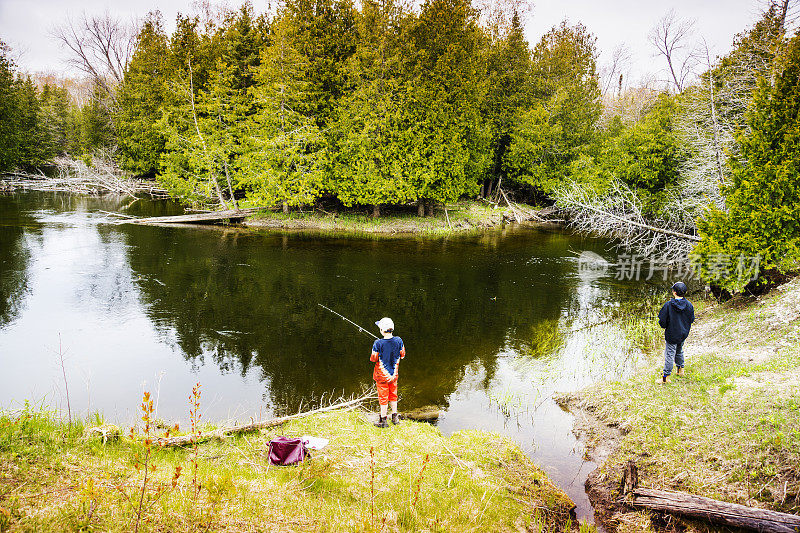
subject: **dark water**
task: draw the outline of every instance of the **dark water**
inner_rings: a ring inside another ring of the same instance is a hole
[[[269,233],[235,229],[109,225],[102,211],[119,211],[131,200],[86,198],[60,194],[17,193],[0,199],[0,407],[17,408],[26,398],[67,409],[58,351],[65,352],[71,408],[80,414],[99,409],[108,420],[133,421],[143,388],[157,393],[159,418],[185,420],[192,384],[202,382],[204,418],[211,421],[245,420],[358,392],[371,385],[370,338],[317,305],[323,303],[367,327],[382,316],[392,317],[409,353],[400,372],[401,410],[436,403],[446,411],[438,425],[445,434],[467,427],[497,431],[513,437],[577,503],[580,518],[593,517],[582,486],[594,465],[583,460],[583,449],[572,434],[573,418],[549,398],[554,391],[572,391],[609,376],[623,375],[634,362],[621,356],[626,340],[611,325],[572,332],[602,317],[601,311],[648,289],[639,284],[606,278],[586,279],[577,272],[577,254],[588,249],[610,257],[607,243],[557,232],[522,229],[489,232],[478,236],[441,239],[336,239],[317,235]],[[125,209],[131,216],[179,213],[175,204],[140,201]]]

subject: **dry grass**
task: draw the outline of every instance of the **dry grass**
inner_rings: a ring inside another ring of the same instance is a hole
[[[142,512],[140,531],[522,531],[530,530],[561,531],[567,526],[571,501],[513,444],[494,434],[465,430],[445,439],[433,425],[411,422],[383,430],[373,427],[361,412],[331,412],[290,423],[276,431],[249,434],[199,445],[198,492],[191,483],[191,449],[159,449],[153,451],[146,500],[154,502]],[[0,416],[0,531],[132,530],[138,499],[130,497],[142,489],[143,474],[135,468],[135,458],[142,444],[125,437],[102,444],[100,439],[83,437],[82,427],[68,428],[43,411],[31,411]],[[328,437],[330,444],[297,467],[268,467],[265,455],[269,440],[280,433],[299,436],[306,434]],[[184,473],[173,487],[172,479],[178,465]]]

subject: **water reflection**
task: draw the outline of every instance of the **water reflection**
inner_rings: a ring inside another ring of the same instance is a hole
[[[632,362],[620,357],[625,341],[612,326],[581,329],[601,316],[603,309],[637,293],[641,286],[605,279],[585,280],[577,274],[576,255],[586,248],[602,254],[607,243],[548,231],[509,230],[453,239],[335,239],[305,234],[280,234],[231,229],[211,229],[104,225],[107,210],[139,215],[171,214],[180,210],[175,204],[118,198],[94,199],[52,194],[19,194],[0,198],[0,265],[0,353],[4,371],[0,375],[0,406],[44,396],[51,405],[64,401],[52,349],[61,334],[69,353],[67,372],[74,406],[103,410],[109,418],[132,419],[143,388],[156,392],[160,418],[186,419],[188,393],[196,380],[204,384],[205,420],[245,419],[279,410],[294,410],[327,394],[353,394],[371,385],[370,338],[316,304],[323,303],[368,328],[381,316],[392,316],[409,353],[401,368],[400,389],[402,409],[436,403],[446,410],[439,427],[446,433],[467,427],[502,431],[517,440],[577,500],[585,517],[592,513],[582,491],[583,453],[571,433],[573,420],[549,399],[555,391],[573,391],[603,377],[625,374]]]
[[[13,196],[8,194],[0,194],[0,241],[0,328],[14,320],[19,314],[24,303],[24,297],[28,289],[28,267],[30,260],[30,253],[26,239],[26,231],[37,232],[38,225],[33,218],[15,201]]]
[[[405,337],[409,356],[403,366],[400,386],[406,407],[435,403],[446,407],[467,366],[478,361],[486,371],[486,383],[492,381],[498,348],[507,345],[533,355],[556,347],[541,345],[543,328],[551,339],[559,338],[560,317],[569,295],[568,262],[562,260],[569,240],[561,234],[538,234],[521,246],[509,237],[507,246],[498,247],[504,236],[444,241],[400,240],[382,241],[321,239],[310,236],[137,227],[126,230],[127,257],[147,312],[164,338],[174,338],[184,357],[191,360],[209,358],[224,371],[244,374],[254,366],[268,382],[271,403],[293,409],[316,394],[332,390],[354,393],[370,383],[371,375],[364,359],[372,341],[316,304],[329,305],[365,327],[381,316],[393,316],[398,334]],[[526,264],[532,246],[542,262],[536,265]]]

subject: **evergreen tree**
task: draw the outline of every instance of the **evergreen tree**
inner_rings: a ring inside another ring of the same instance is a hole
[[[79,116],[81,153],[88,155],[98,149],[114,146],[116,142],[116,137],[113,127],[113,121],[111,113],[107,106],[109,101],[106,93],[100,84],[94,83],[88,102],[81,107]]]
[[[75,133],[70,95],[65,88],[45,84],[40,95],[40,108],[41,112],[40,125],[43,131],[44,141],[47,145],[45,150],[48,155],[48,159],[57,155],[62,155],[70,152],[72,137]]]
[[[358,21],[358,48],[349,61],[348,71],[354,87],[351,93],[342,99],[330,144],[330,180],[328,186],[345,205],[374,205],[374,214],[379,214],[379,204],[396,204],[416,199],[403,160],[408,157],[405,143],[414,138],[408,119],[404,114],[407,86],[402,74],[402,55],[407,15],[394,0],[368,1],[364,3]]]
[[[491,46],[488,59],[489,80],[487,93],[483,108],[483,112],[492,127],[492,164],[490,173],[483,182],[482,196],[489,196],[495,183],[504,176],[503,167],[503,159],[511,141],[511,134],[522,113],[528,110],[532,103],[532,70],[531,51],[525,38],[518,14],[514,12],[509,32]]]
[[[286,19],[287,31],[291,38],[294,46],[307,63],[305,68],[308,98],[300,104],[304,107],[296,111],[315,118],[318,126],[323,129],[327,127],[340,100],[351,88],[350,73],[346,66],[349,58],[356,52],[358,33],[356,26],[357,12],[351,0],[288,0],[282,16]]]
[[[800,34],[791,39],[777,58],[773,78],[760,80],[747,116],[750,131],[739,136],[742,155],[741,161],[732,160],[732,185],[725,190],[727,211],[712,206],[698,225],[702,240],[693,251],[695,259],[704,269],[702,273],[706,279],[731,292],[741,291],[749,281],[740,265],[740,260],[749,268],[753,257],[760,257],[760,269],[768,275],[761,279],[769,279],[770,275],[796,269],[800,256],[800,153],[797,149],[800,139]]]
[[[457,200],[462,196],[475,194],[478,190],[478,180],[483,178],[491,163],[489,149],[491,138],[480,111],[480,105],[485,96],[487,84],[486,56],[487,40],[477,24],[477,12],[467,0],[429,0],[424,3],[419,17],[411,31],[411,41],[414,47],[412,59],[408,66],[410,77],[408,111],[412,125],[412,143],[406,148],[407,158],[406,169],[419,203],[430,204]]]
[[[266,205],[283,204],[284,208],[309,203],[316,199],[320,189],[320,169],[318,161],[318,154],[321,147],[321,136],[313,116],[301,112],[310,95],[306,74],[310,66],[308,59],[298,51],[293,41],[291,19],[284,15],[274,21],[271,45],[263,51],[260,67],[254,70],[256,83],[251,90],[257,110],[250,124],[250,148],[244,157],[240,182],[246,188],[248,200],[255,205]]]
[[[162,132],[157,127],[157,122],[161,115],[166,98],[168,70],[168,40],[162,24],[161,13],[157,11],[149,14],[138,35],[136,49],[125,73],[118,95],[119,110],[116,117],[121,163],[122,167],[132,172],[142,174],[153,174],[159,168],[159,160],[164,149],[165,140]]]
[[[39,167],[47,163],[54,155],[47,132],[42,123],[42,112],[37,89],[30,77],[17,80],[17,99],[19,107],[18,124],[17,122],[19,145],[17,150],[18,164],[27,167]]]
[[[505,169],[509,176],[518,183],[532,187],[535,191],[548,195],[564,180],[569,165],[592,139],[601,109],[596,63],[595,39],[581,23],[571,27],[564,21],[545,35],[533,50],[533,82],[532,93],[537,102],[533,109],[520,117],[512,137],[511,144],[504,158]]]
[[[20,130],[19,125],[20,113],[17,95],[17,83],[15,78],[14,65],[11,59],[7,55],[10,49],[0,40],[0,171],[11,170],[18,163],[19,135]]]

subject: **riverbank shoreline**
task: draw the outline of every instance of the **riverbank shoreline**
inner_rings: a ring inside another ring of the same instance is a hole
[[[195,447],[149,448],[141,427],[132,433],[102,423],[106,431],[92,430],[79,422],[70,425],[48,413],[28,407],[20,413],[0,413],[0,530],[37,531],[87,530],[128,531],[137,527],[141,531],[179,530],[184,531],[504,531],[530,530],[561,531],[578,526],[569,518],[573,504],[515,444],[500,435],[473,430],[459,431],[445,439],[437,428],[424,422],[405,421],[400,425],[381,430],[372,425],[367,414],[361,410],[333,411],[291,421],[280,427],[200,443]],[[295,467],[278,467],[267,464],[268,441],[279,435],[295,436],[310,435],[329,439],[329,444]],[[202,433],[212,429],[203,424]]]
[[[664,363],[660,351],[648,354],[648,363],[629,379],[598,384],[577,393],[556,398],[576,416],[575,432],[586,445],[588,457],[602,466],[590,474],[585,486],[599,523],[616,532],[683,530],[701,532],[718,530],[719,526],[675,516],[638,511],[621,501],[620,483],[625,465],[632,460],[638,465],[640,486],[685,492],[718,500],[794,514],[800,513],[800,391],[800,279],[796,279],[759,298],[737,298],[725,303],[705,304],[685,346],[687,360],[685,377],[672,376],[672,384],[656,384]]]
[[[317,210],[285,213],[265,210],[244,220],[242,225],[250,228],[292,230],[313,230],[348,235],[360,234],[391,235],[443,236],[474,233],[489,229],[499,228],[509,223],[531,224],[539,226],[551,225],[538,216],[541,211],[531,206],[516,204],[501,206],[489,202],[471,201],[465,201],[437,208],[433,215],[422,217],[415,214],[399,211],[376,217],[354,210],[340,213]]]

